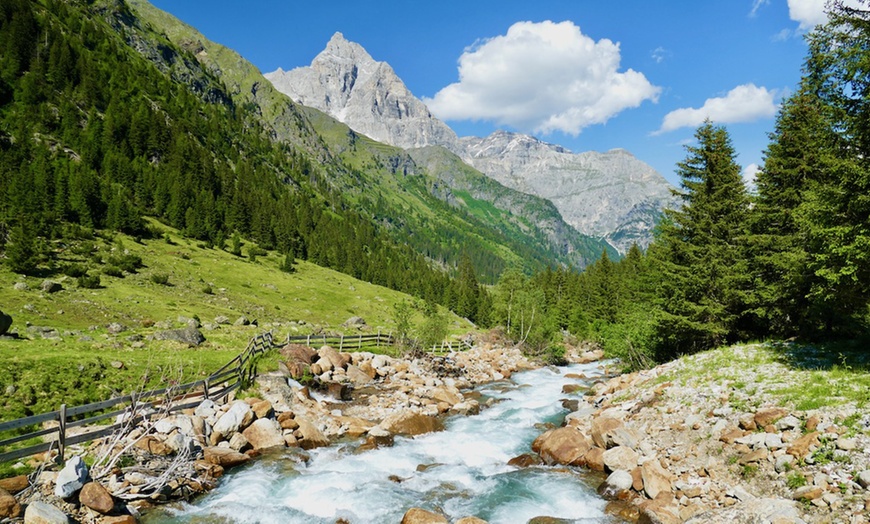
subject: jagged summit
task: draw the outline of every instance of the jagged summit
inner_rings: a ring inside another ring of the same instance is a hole
[[[624,149],[614,149],[604,153],[597,152],[575,153],[561,146],[548,143],[528,135],[506,131],[497,131],[486,137],[458,137],[448,126],[433,116],[423,102],[415,97],[387,63],[374,60],[359,44],[347,41],[341,33],[335,33],[324,50],[307,66],[285,72],[280,69],[265,75],[278,89],[302,104],[322,110],[355,130],[376,140],[407,149],[441,145],[478,170],[509,188],[551,200],[569,225],[583,234],[605,239],[623,253],[635,242],[645,246],[651,241],[653,228],[664,207],[674,205],[669,183],[650,166],[639,160]]]

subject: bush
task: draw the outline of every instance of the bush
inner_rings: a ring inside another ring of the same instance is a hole
[[[169,275],[165,273],[155,273],[151,275],[151,281],[155,283],[155,284],[167,286],[169,285]]]
[[[208,285],[207,285],[202,288],[202,292],[207,295],[214,295],[212,287]]]
[[[73,278],[77,278],[87,274],[87,267],[81,264],[70,263],[66,265],[61,268],[61,273],[69,277]]]
[[[617,358],[630,370],[648,369],[655,364],[655,344],[656,324],[654,315],[647,311],[638,310],[628,314],[627,318],[621,322],[613,324],[608,324],[598,327],[598,339],[606,353],[610,357]]]
[[[101,283],[99,275],[89,275],[85,274],[77,278],[77,284],[80,288],[89,289],[96,289],[100,287]]]
[[[107,264],[115,266],[129,273],[135,273],[137,269],[144,267],[144,265],[140,256],[132,254],[127,254],[120,256],[115,255],[108,257]]]
[[[122,270],[118,267],[113,265],[106,265],[102,270],[103,274],[110,276],[119,278],[123,278],[124,275]]]

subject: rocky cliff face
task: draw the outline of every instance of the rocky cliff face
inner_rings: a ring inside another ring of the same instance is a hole
[[[458,138],[450,128],[431,114],[423,103],[410,92],[388,64],[376,61],[358,44],[347,41],[340,33],[336,33],[310,66],[286,71],[280,70],[264,75],[277,89],[302,104],[324,111],[356,131],[376,140],[407,149],[440,146],[456,154],[470,165],[508,188],[550,200],[568,224],[582,234],[606,240],[623,254],[634,242],[646,247],[652,239],[652,229],[665,207],[675,204],[668,182],[651,167],[624,150],[575,154],[559,146],[546,143],[527,135],[498,131],[485,138]]]
[[[290,71],[279,70],[264,75],[279,90],[301,104],[321,110],[346,124],[354,130],[378,141],[406,149],[432,145],[442,145],[455,152],[458,139],[456,135],[447,125],[433,117],[426,106],[411,93],[387,63],[375,61],[360,45],[346,40],[341,33],[336,33],[310,66],[297,68]]]

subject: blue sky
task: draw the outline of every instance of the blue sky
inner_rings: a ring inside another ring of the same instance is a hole
[[[626,148],[676,184],[675,164],[686,157],[684,147],[705,115],[725,125],[731,134],[741,166],[760,165],[779,102],[797,85],[806,51],[803,35],[815,24],[824,20],[823,0],[691,0],[602,2],[591,0],[478,0],[335,2],[261,0],[242,4],[233,0],[155,0],[154,4],[199,29],[206,37],[236,50],[264,72],[308,65],[336,31],[363,46],[377,60],[388,62],[411,90],[460,135],[486,136],[497,128],[529,133],[577,152]]]

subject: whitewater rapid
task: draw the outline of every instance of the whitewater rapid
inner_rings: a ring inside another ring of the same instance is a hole
[[[185,503],[156,510],[143,519],[146,524],[214,523],[241,524],[333,523],[342,518],[352,524],[398,524],[411,506],[445,513],[452,522],[464,516],[476,516],[494,524],[522,524],[537,516],[549,516],[575,522],[614,522],[604,514],[605,503],[594,491],[594,482],[602,480],[575,469],[560,467],[515,468],[506,464],[511,458],[530,451],[530,444],[541,432],[540,423],[559,423],[567,412],[561,405],[562,385],[578,381],[564,376],[569,373],[582,373],[591,378],[601,374],[595,364],[546,368],[514,374],[512,380],[481,386],[482,396],[498,400],[476,416],[449,418],[444,431],[411,438],[396,438],[394,446],[356,453],[357,443],[338,444],[310,452],[310,460],[304,464],[290,451],[257,460],[224,476],[219,487],[191,504]]]

